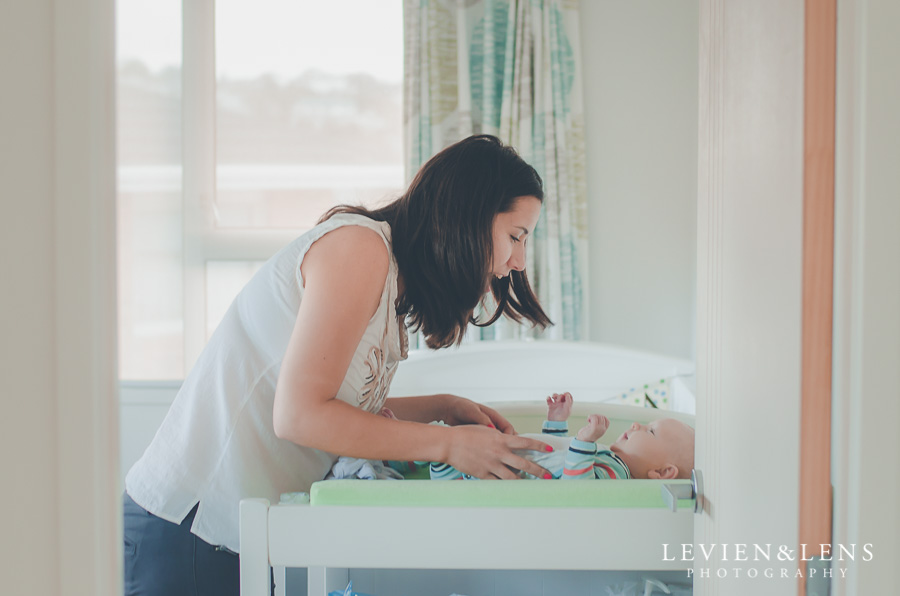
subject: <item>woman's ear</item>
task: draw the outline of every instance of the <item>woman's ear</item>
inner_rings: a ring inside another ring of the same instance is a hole
[[[678,467],[673,464],[667,464],[664,466],[653,470],[649,470],[647,474],[649,479],[673,479],[678,477]]]

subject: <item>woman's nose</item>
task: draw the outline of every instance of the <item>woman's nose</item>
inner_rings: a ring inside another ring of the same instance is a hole
[[[517,271],[523,271],[525,268],[525,251],[524,246],[519,246],[514,249],[508,263],[510,268]]]

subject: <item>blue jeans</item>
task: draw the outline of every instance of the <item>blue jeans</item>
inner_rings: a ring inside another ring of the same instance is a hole
[[[124,531],[124,596],[239,596],[239,555],[220,547],[209,544],[189,532],[197,509],[196,505],[180,524],[169,522],[151,514],[136,504],[126,492],[123,497]]]

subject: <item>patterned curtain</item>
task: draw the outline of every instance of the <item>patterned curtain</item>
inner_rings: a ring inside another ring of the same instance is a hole
[[[587,337],[587,208],[584,153],[584,133],[577,0],[405,0],[405,125],[408,179],[437,151],[472,134],[492,134],[516,148],[522,157],[537,170],[544,182],[545,196],[541,217],[529,245],[526,269],[539,300],[555,325],[541,333],[503,318],[488,329],[471,328],[466,337],[476,340],[535,337],[576,340]]]

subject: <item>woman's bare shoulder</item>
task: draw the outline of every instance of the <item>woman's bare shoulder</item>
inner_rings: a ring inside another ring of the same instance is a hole
[[[347,225],[328,232],[312,244],[303,260],[301,270],[304,280],[309,279],[310,275],[337,275],[341,276],[354,275],[359,279],[373,279],[383,281],[387,275],[390,258],[387,245],[379,233],[367,227],[355,225]]]

